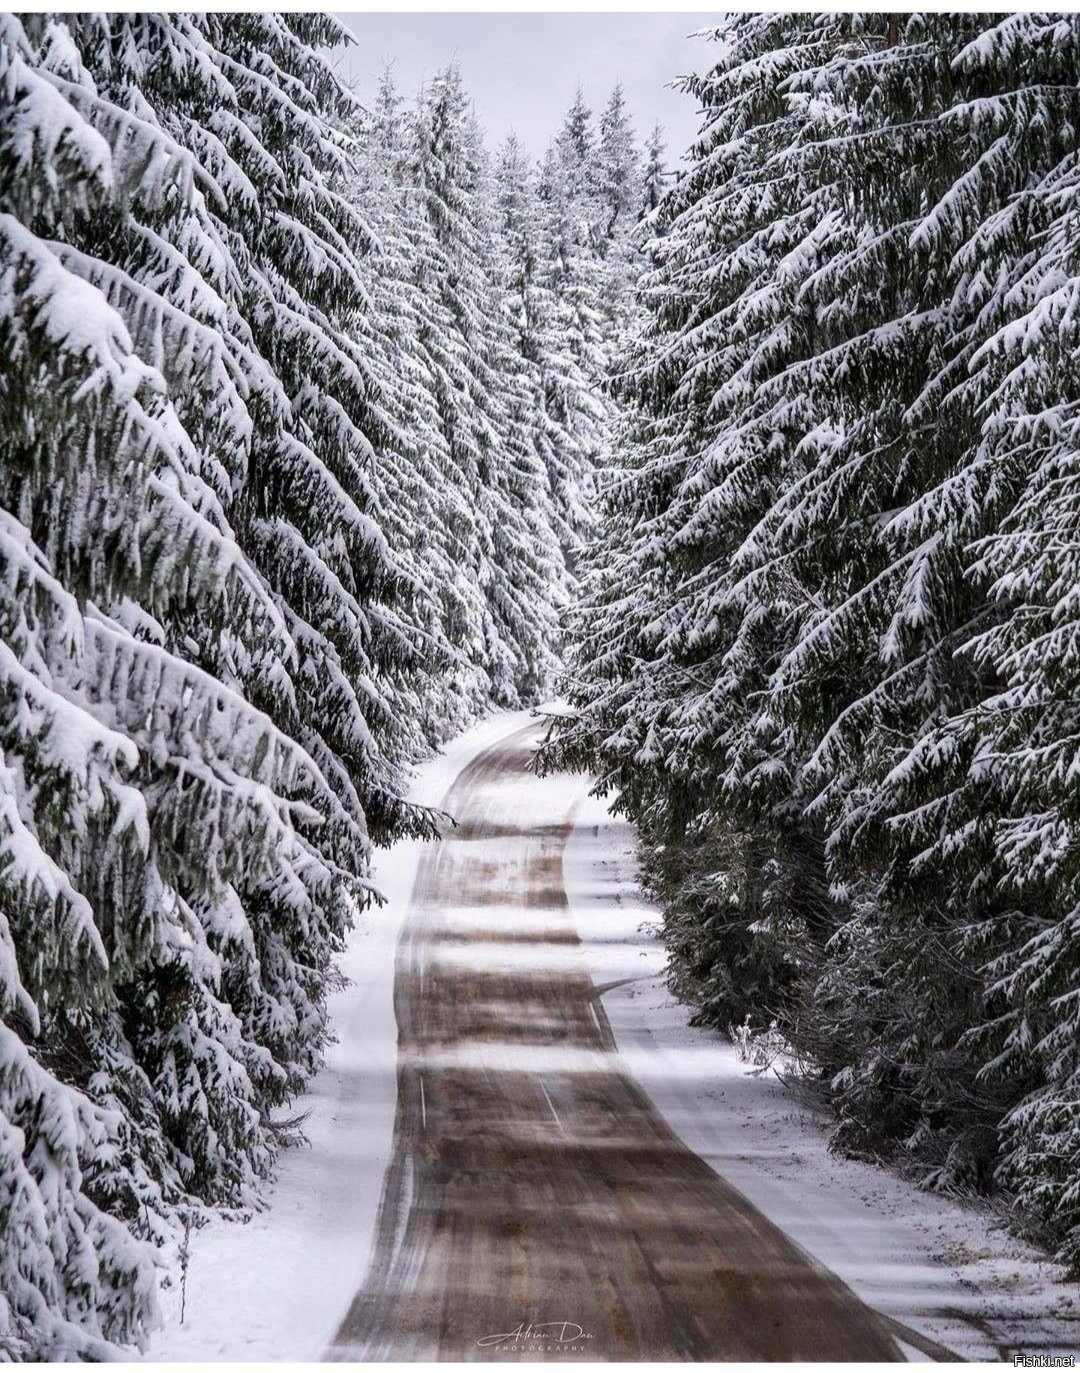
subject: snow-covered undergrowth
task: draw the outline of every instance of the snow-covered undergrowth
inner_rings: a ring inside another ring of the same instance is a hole
[[[603,802],[591,797],[581,807],[563,860],[566,887],[592,976],[599,987],[622,1056],[680,1138],[808,1252],[839,1275],[872,1307],[967,1360],[1010,1358],[1013,1351],[1074,1354],[1080,1337],[1080,1306],[1075,1285],[1063,1282],[1064,1270],[1003,1229],[992,1210],[921,1190],[883,1167],[837,1156],[828,1148],[829,1119],[805,1097],[750,1060],[716,1030],[688,1025],[689,1009],[669,994],[663,976],[667,958],[656,932],[660,914],[637,885],[635,841],[629,825],[612,817]],[[917,1360],[927,1354],[908,1343],[904,1351]]]

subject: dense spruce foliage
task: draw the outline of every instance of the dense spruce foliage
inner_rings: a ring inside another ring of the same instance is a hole
[[[370,846],[428,830],[431,818],[402,799],[409,766],[490,704],[536,700],[552,671],[611,403],[596,394],[627,314],[640,172],[621,97],[615,96],[592,149],[593,120],[578,101],[584,162],[560,140],[536,169],[512,146],[491,166],[457,74],[447,71],[405,108],[387,82],[370,111],[341,87],[324,53],[345,34],[324,15],[0,15],[0,1259],[0,1357],[103,1357],[118,1343],[141,1343],[155,1320],[157,1268],[178,1216],[251,1203],[281,1144],[287,1105],[320,1060],[335,953],[368,900]]]
[[[629,408],[609,474],[568,663],[568,691],[578,711],[552,755],[596,769],[643,834],[646,873],[664,900],[674,982],[713,1024],[778,1022],[796,1052],[831,1087],[842,1148],[905,1157],[933,1186],[1003,1187],[1070,1263],[1080,1263],[1080,477],[1078,465],[1080,249],[1077,227],[1080,20],[1074,15],[738,15],[719,28],[717,66],[687,84],[705,116],[685,174],[656,204],[643,293],[648,315],[619,386]]]

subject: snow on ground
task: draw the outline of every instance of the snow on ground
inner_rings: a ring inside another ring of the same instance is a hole
[[[284,1151],[266,1208],[244,1224],[215,1220],[191,1236],[184,1322],[180,1324],[180,1290],[175,1284],[161,1294],[165,1326],[153,1339],[147,1357],[156,1361],[307,1361],[320,1359],[365,1276],[385,1167],[390,1153],[396,1101],[396,1026],[393,1009],[394,952],[423,844],[415,840],[378,855],[374,873],[387,905],[366,912],[352,937],[341,968],[351,983],[331,999],[330,1014],[337,1039],[300,1110],[311,1111],[303,1127],[310,1146]],[[458,772],[487,747],[530,720],[528,712],[498,715],[469,730],[420,770],[409,796],[420,804],[440,805]]]
[[[825,1117],[775,1078],[756,1074],[717,1032],[688,1026],[688,1009],[674,1000],[663,985],[664,952],[650,928],[658,917],[636,884],[632,831],[610,816],[603,802],[590,798],[580,806],[564,858],[565,883],[594,981],[601,987],[618,983],[602,996],[621,1054],[669,1123],[686,1143],[806,1250],[848,1282],[871,1306],[968,1360],[1011,1359],[1013,1352],[1074,1355],[1080,1346],[1080,1290],[1030,1247],[1006,1234],[988,1210],[924,1192],[885,1169],[828,1154]],[[926,1354],[906,1348],[915,1360]]]
[[[1057,1283],[1058,1271],[996,1226],[990,1213],[922,1192],[885,1170],[829,1155],[823,1118],[774,1079],[754,1075],[718,1034],[686,1025],[688,1013],[663,987],[664,951],[646,927],[657,918],[635,883],[632,835],[577,778],[525,776],[506,793],[509,814],[562,813],[577,801],[576,823],[563,860],[566,886],[583,950],[545,947],[544,956],[588,969],[599,986],[622,1056],[683,1140],[809,1252],[844,1278],[872,1306],[968,1359],[992,1359],[1022,1352],[1075,1353],[1080,1340],[1077,1288]],[[394,951],[423,845],[413,842],[380,856],[375,873],[388,904],[364,917],[350,942],[343,968],[351,984],[332,998],[331,1013],[337,1039],[305,1102],[309,1147],[284,1152],[267,1208],[243,1225],[216,1220],[192,1236],[184,1323],[179,1322],[180,1293],[175,1285],[163,1294],[166,1322],[147,1355],[160,1361],[306,1361],[320,1358],[365,1276],[396,1107],[396,1028],[393,1012]],[[498,715],[467,732],[421,771],[411,794],[418,802],[439,805],[459,771],[485,748],[529,722],[528,713]],[[536,945],[521,950],[467,946],[449,955],[482,960],[538,955]],[[548,923],[550,913],[519,911],[515,921]],[[443,914],[470,925],[469,910]]]

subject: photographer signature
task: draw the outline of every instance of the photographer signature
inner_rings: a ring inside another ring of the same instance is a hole
[[[567,1321],[523,1322],[516,1329],[504,1333],[487,1335],[478,1339],[476,1343],[480,1347],[493,1347],[511,1343],[523,1343],[531,1340],[540,1341],[548,1341],[557,1345],[572,1344],[582,1340],[590,1340],[594,1336],[586,1333],[580,1325]]]

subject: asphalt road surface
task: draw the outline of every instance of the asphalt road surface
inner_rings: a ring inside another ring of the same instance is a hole
[[[578,943],[563,887],[562,850],[571,828],[574,786],[553,804],[551,782],[533,784],[543,804],[533,804],[523,776],[535,730],[524,730],[486,751],[461,773],[444,804],[459,826],[423,859],[397,955],[395,1002],[399,1031],[398,1102],[393,1157],[387,1172],[371,1269],[328,1353],[335,1360],[678,1360],[898,1360],[901,1356],[884,1323],[836,1277],[812,1260],[675,1136],[620,1059],[597,989],[571,955]]]

